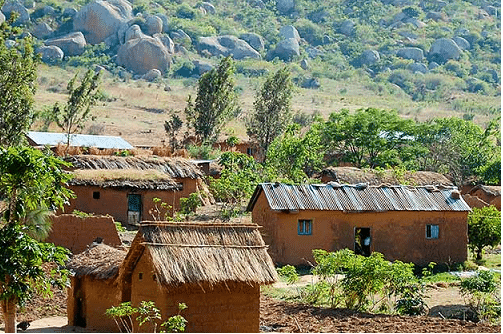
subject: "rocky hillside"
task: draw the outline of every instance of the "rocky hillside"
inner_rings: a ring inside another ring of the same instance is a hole
[[[23,27],[36,38],[36,48],[49,66],[102,68],[121,80],[138,79],[157,82],[178,78],[196,78],[213,66],[221,55],[232,55],[236,61],[237,71],[242,77],[255,80],[284,63],[290,63],[296,84],[303,89],[313,91],[325,88],[340,96],[347,94],[348,86],[341,87],[335,83],[348,82],[364,88],[363,94],[407,100],[450,110],[466,118],[482,117],[485,121],[500,114],[501,32],[501,3],[495,0],[285,0],[211,0],[207,2],[192,0],[91,0],[64,1],[60,0],[7,0],[0,11],[0,22],[14,11],[20,13],[14,25]]]

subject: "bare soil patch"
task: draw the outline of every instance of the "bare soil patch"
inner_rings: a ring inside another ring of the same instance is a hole
[[[340,308],[330,309],[276,300],[262,295],[260,308],[261,314],[260,319],[262,332],[290,332],[294,333],[303,332],[342,332],[355,333],[359,332],[418,333],[437,333],[496,332],[501,332],[501,325],[494,326],[489,324],[458,320],[450,320],[427,316],[402,316],[362,313]]]

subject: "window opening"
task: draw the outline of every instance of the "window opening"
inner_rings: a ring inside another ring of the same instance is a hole
[[[370,256],[371,252],[371,237],[370,228],[355,228],[355,254],[366,256]]]
[[[312,220],[298,220],[298,235],[311,235],[312,233]]]
[[[95,191],[94,193],[93,191],[93,199],[100,199],[100,193],[99,191]]]
[[[143,274],[141,271],[138,275],[139,280],[142,280],[143,278]]]
[[[429,239],[438,239],[439,235],[439,225],[434,225],[428,224],[430,225],[426,225],[426,238]]]

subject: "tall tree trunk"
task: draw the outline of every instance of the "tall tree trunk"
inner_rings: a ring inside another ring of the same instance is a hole
[[[4,300],[1,301],[1,309],[2,309],[5,326],[5,333],[16,333],[16,308],[17,306],[16,299],[11,297],[10,299]]]

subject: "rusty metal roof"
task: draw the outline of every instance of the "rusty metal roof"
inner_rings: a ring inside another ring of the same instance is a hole
[[[258,185],[246,209],[251,212],[261,192],[263,191],[271,209],[282,211],[319,210],[353,212],[415,211],[472,211],[463,199],[456,187],[444,187],[426,186],[414,187],[401,185],[395,186],[369,186],[365,184],[359,184],[353,185],[333,183],[314,185],[291,185],[276,183],[264,183]]]

